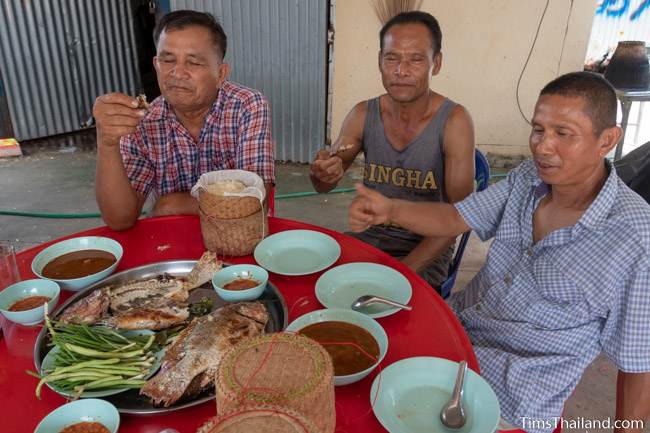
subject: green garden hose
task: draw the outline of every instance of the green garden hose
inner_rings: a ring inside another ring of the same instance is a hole
[[[38,218],[51,219],[74,219],[97,218],[101,217],[101,213],[54,213],[34,211],[22,211],[0,210],[0,215]],[[305,197],[319,195],[321,194],[314,191],[305,191],[303,192],[296,192],[276,195],[274,200],[280,200]],[[353,188],[338,188],[329,192],[328,194],[352,192],[356,190]],[[498,173],[490,176],[490,179],[495,179],[505,177],[507,173]]]

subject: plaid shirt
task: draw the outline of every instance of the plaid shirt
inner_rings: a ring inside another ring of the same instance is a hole
[[[203,172],[226,169],[241,169],[255,172],[267,183],[274,183],[274,144],[271,135],[271,121],[267,102],[260,92],[226,80],[221,88],[215,101],[205,120],[198,143],[193,139],[189,132],[177,119],[170,105],[162,96],[153,101],[147,113],[133,134],[121,138],[120,147],[123,163],[133,188],[146,197],[153,191],[159,196],[181,191],[189,191]]]
[[[526,161],[510,173],[506,179],[456,204],[457,209],[470,227],[484,240],[494,237],[485,264],[465,290],[452,296],[449,301],[473,344],[483,375],[498,395],[504,419],[515,426],[522,427],[522,417],[538,420],[550,420],[561,415],[564,403],[578,382],[584,370],[602,350],[620,370],[633,373],[650,371],[650,206],[622,182],[608,161],[609,176],[597,197],[575,225],[557,230],[535,244],[532,239],[534,210],[550,189],[539,179],[533,161]],[[537,433],[551,430],[528,430]]]

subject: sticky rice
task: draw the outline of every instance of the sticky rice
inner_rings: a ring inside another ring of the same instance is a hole
[[[204,187],[208,193],[215,194],[213,195],[223,196],[225,192],[232,193],[237,193],[241,192],[246,188],[245,184],[239,181],[235,180],[221,180],[214,183],[210,184]]]

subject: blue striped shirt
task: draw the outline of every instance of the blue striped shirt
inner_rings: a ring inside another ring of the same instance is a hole
[[[516,426],[522,426],[522,418],[548,420],[561,415],[564,403],[579,381],[584,370],[602,350],[622,372],[650,372],[650,206],[624,184],[608,161],[609,175],[599,194],[575,225],[554,231],[538,242],[533,241],[533,212],[550,188],[540,180],[533,162],[529,160],[510,172],[506,179],[456,204],[459,213],[483,241],[494,237],[485,264],[465,290],[451,297],[449,303],[458,316],[474,346],[483,377],[492,385],[500,401],[503,419]],[[535,433],[545,433],[551,430],[529,430]]]

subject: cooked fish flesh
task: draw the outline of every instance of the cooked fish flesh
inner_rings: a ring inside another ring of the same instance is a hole
[[[61,322],[69,324],[94,324],[107,314],[109,308],[110,302],[109,292],[108,288],[102,288],[83,298],[68,307],[59,318]]]
[[[215,253],[206,251],[188,275],[180,278],[164,275],[144,281],[132,281],[117,287],[105,287],[78,301],[66,309],[60,319],[66,323],[102,324],[123,329],[149,329],[156,330],[163,329],[185,322],[189,316],[187,301],[190,291],[205,284],[222,266]]]
[[[99,322],[100,324],[120,329],[133,330],[140,330],[144,329],[153,330],[162,330],[182,323],[188,319],[189,315],[189,309],[185,306],[160,306],[155,308],[141,307],[123,311],[104,320]]]
[[[188,292],[185,290],[183,282],[167,275],[148,280],[131,282],[119,287],[110,290],[110,307],[112,312],[116,313],[145,305],[150,306],[152,301],[160,305],[161,301],[165,304],[184,303],[188,297]]]
[[[201,286],[211,280],[215,273],[222,268],[223,263],[217,259],[216,253],[209,251],[205,251],[189,274],[185,278],[185,289],[189,291],[193,289]]]
[[[219,363],[227,350],[244,339],[262,334],[268,320],[268,312],[261,302],[243,302],[241,303],[229,304],[206,315],[193,320],[167,351],[162,361],[161,370],[157,375],[147,381],[140,392],[150,397],[155,405],[161,404],[166,407],[172,405],[186,395],[189,388],[194,392],[213,386],[213,378],[216,373]]]
[[[149,108],[150,104],[148,103],[146,94],[141,94],[137,95],[136,99],[138,103],[138,108],[142,109],[146,109],[145,110]]]

